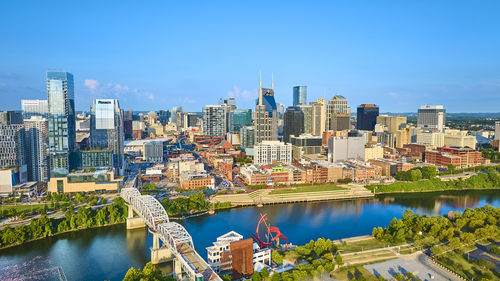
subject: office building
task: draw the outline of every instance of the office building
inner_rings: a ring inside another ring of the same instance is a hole
[[[292,146],[290,143],[286,143],[278,141],[261,141],[263,142],[254,145],[254,164],[259,165],[267,165],[275,163],[290,164],[292,160]]]
[[[123,121],[121,111],[118,100],[114,99],[94,99],[91,109],[91,121],[90,144],[93,149],[106,150],[110,150],[113,155],[113,166],[117,175],[123,175],[125,167],[124,150],[123,141],[124,143],[124,136]]]
[[[171,116],[171,114],[169,110],[159,110],[157,113],[158,119],[161,124],[164,125],[168,123]]]
[[[54,193],[64,193],[87,192],[97,192],[112,191],[117,192],[123,186],[123,177],[117,178],[113,172],[109,170],[109,171],[100,170],[93,172],[88,172],[84,171],[72,172],[63,177],[51,178],[48,184],[48,191]]]
[[[293,106],[302,105],[307,105],[307,86],[297,86],[293,87]]]
[[[396,116],[382,115],[378,115],[376,119],[376,123],[382,126],[384,130],[388,131],[392,133],[396,133],[396,131],[400,129],[401,125],[407,123],[407,117],[405,116]]]
[[[41,116],[47,118],[48,116],[48,101],[46,100],[21,100],[22,114],[24,119],[28,119],[32,116]]]
[[[40,116],[33,115],[28,119],[24,119],[25,141],[25,150],[27,169],[27,176],[29,181],[43,182],[47,182],[49,178],[49,172],[48,129],[48,123],[47,119]]]
[[[143,145],[143,160],[147,162],[150,162],[159,163],[163,162],[163,142],[161,141],[148,141],[150,142],[145,142]]]
[[[284,116],[283,135],[283,141],[290,144],[290,136],[299,136],[304,133],[304,114],[301,109],[297,106],[292,106],[287,108]]]
[[[313,105],[299,105],[296,107],[299,107],[302,111],[304,115],[304,133],[307,134],[312,134],[313,120]]]
[[[328,157],[330,162],[335,162],[351,160],[358,160],[364,159],[365,147],[366,141],[365,137],[359,136],[357,137],[333,137],[329,139],[328,146]]]
[[[230,132],[235,133],[240,132],[240,129],[243,127],[252,125],[252,110],[250,109],[237,109],[230,112]]]
[[[236,108],[236,99],[232,97],[228,97],[226,98],[220,98],[218,104],[221,105],[227,105],[229,108],[229,110],[235,110]]]
[[[207,105],[203,107],[202,119],[203,117],[203,132],[205,136],[215,137],[216,136],[225,136],[227,128],[227,122],[226,115],[228,107],[225,105]]]
[[[495,122],[495,130],[494,139],[496,140],[500,140],[500,121],[496,121],[498,122]]]
[[[73,75],[67,72],[51,71],[47,71],[47,88],[49,115],[48,119],[49,129],[50,168],[50,177],[66,176],[75,166],[74,160],[74,154],[76,142],[75,129],[75,117],[74,88]]]
[[[322,136],[322,134],[326,129],[325,125],[326,123],[326,102],[324,98],[320,98],[315,102],[311,103],[312,111],[311,134],[317,136]]]
[[[176,118],[177,114],[175,113],[180,112],[184,112],[184,107],[182,106],[177,106],[173,107],[173,108],[171,112],[171,123],[176,124]]]
[[[0,113],[0,124],[12,125],[17,124],[23,124],[23,118],[21,113],[13,111],[3,111],[1,112]]]
[[[359,130],[366,130],[373,131],[377,122],[377,117],[379,114],[379,107],[374,104],[361,104],[357,109],[357,119],[356,128]]]
[[[425,145],[431,148],[435,148],[439,147],[444,146],[444,134],[440,132],[421,132],[416,134],[416,143],[418,144]]]
[[[255,134],[255,143],[259,143],[263,141],[270,140],[278,140],[278,123],[277,108],[276,103],[274,97],[274,85],[272,81],[271,88],[272,89],[262,88],[262,81],[260,78],[259,83],[259,96],[257,102],[254,118]]]
[[[350,129],[350,109],[348,105],[348,100],[344,97],[340,95],[336,95],[330,99],[327,105],[327,126],[328,130],[337,131],[347,130]]]
[[[427,105],[425,106],[421,106],[418,110],[417,127],[424,129],[435,130],[443,131],[445,124],[445,117],[446,111],[442,105]]]
[[[301,159],[303,155],[320,154],[322,149],[322,136],[315,136],[308,134],[303,134],[299,136],[292,136],[291,138],[292,150],[292,154],[293,158],[298,160]]]
[[[245,126],[240,129],[240,139],[241,147],[244,148],[253,148],[255,143],[255,131],[253,126]]]

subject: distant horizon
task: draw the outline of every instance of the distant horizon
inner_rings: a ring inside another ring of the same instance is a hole
[[[311,3],[289,1],[285,4],[265,1],[237,2],[224,0],[215,2],[163,2],[147,3],[123,1],[118,5],[112,2],[89,0],[85,5],[71,1],[53,1],[51,6],[41,1],[20,1],[0,1],[0,24],[3,28],[0,49],[0,95],[3,99],[0,107],[6,111],[20,108],[20,99],[46,99],[45,72],[49,70],[69,71],[74,75],[76,110],[89,110],[93,98],[117,98],[124,109],[146,110],[152,108],[170,109],[182,105],[188,111],[197,111],[207,104],[217,104],[219,98],[231,96],[236,98],[239,108],[254,108],[260,71],[264,87],[270,87],[273,74],[277,103],[292,105],[292,86],[303,85],[308,86],[308,102],[324,97],[328,99],[337,94],[346,96],[352,109],[362,103],[376,103],[383,112],[414,112],[422,104],[442,104],[449,112],[497,112],[500,99],[500,36],[495,36],[500,19],[497,15],[500,1],[405,1],[373,2],[315,1]]]

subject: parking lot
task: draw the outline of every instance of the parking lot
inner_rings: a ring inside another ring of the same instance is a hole
[[[390,280],[399,273],[404,275],[408,272],[411,272],[422,281],[439,281],[456,280],[449,276],[444,272],[432,266],[428,263],[426,255],[419,253],[404,258],[400,258],[372,264],[364,265],[365,268],[376,276],[382,275],[386,280]]]

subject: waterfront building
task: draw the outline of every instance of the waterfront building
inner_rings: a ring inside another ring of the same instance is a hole
[[[255,143],[255,131],[253,126],[245,126],[240,129],[240,139],[241,147],[244,148],[253,148]]]
[[[250,276],[259,264],[263,264],[267,266],[271,266],[271,248],[265,248],[261,249],[252,239],[253,238],[243,239],[243,236],[234,231],[231,231],[217,238],[216,242],[214,242],[212,246],[206,248],[207,252],[207,259],[208,263],[215,272],[220,274],[225,273],[231,273],[233,280],[239,279],[243,276]]]
[[[312,111],[311,134],[317,136],[322,136],[322,133],[325,132],[326,128],[325,126],[326,122],[326,102],[324,98],[320,98],[315,102],[311,103]]]
[[[51,178],[48,185],[48,192],[56,193],[92,192],[101,191],[99,192],[110,191],[118,192],[123,184],[123,177],[116,178],[113,170],[98,170],[94,172],[79,171],[70,173],[64,177]]]
[[[302,105],[307,105],[307,86],[294,86],[293,89],[293,106]]]
[[[296,107],[300,108],[303,113],[304,117],[304,124],[303,122],[304,132],[306,134],[312,134],[313,120],[313,105],[299,105]]]
[[[32,116],[40,116],[46,118],[48,117],[48,101],[46,100],[21,100],[22,115],[24,119],[28,119]]]
[[[76,144],[75,123],[74,85],[72,74],[67,72],[55,71],[47,71],[47,78],[48,111],[49,137],[50,163],[50,176],[53,177],[65,176],[76,166],[73,160]]]
[[[322,136],[315,136],[308,134],[303,134],[299,136],[292,136],[291,138],[292,150],[292,154],[293,158],[298,160],[302,158],[303,155],[316,154],[320,154],[322,149]]]
[[[91,120],[90,143],[93,149],[105,150],[108,149],[112,152],[113,161],[113,166],[118,175],[123,175],[125,167],[124,150],[124,136],[123,121],[121,111],[118,100],[114,99],[94,99],[91,109]]]
[[[350,108],[348,105],[348,101],[345,97],[340,95],[336,95],[329,100],[327,107],[327,126],[328,130],[337,131],[347,130],[350,129]]]
[[[283,135],[283,141],[289,144],[291,136],[299,136],[304,133],[304,114],[301,109],[297,106],[292,106],[287,108],[284,116]]]
[[[252,110],[250,109],[237,109],[230,112],[230,132],[235,133],[240,132],[240,129],[243,127],[252,125]]]
[[[24,119],[25,143],[25,149],[27,169],[27,176],[29,181],[43,182],[47,182],[49,178],[48,137],[48,123],[47,119],[41,116],[32,115],[29,119]]]
[[[257,102],[254,118],[255,136],[255,143],[259,143],[263,141],[274,140],[278,140],[278,116],[276,103],[274,97],[274,86],[272,81],[271,88],[272,89],[262,88],[262,82],[260,78],[259,83],[259,96]]]
[[[379,107],[374,104],[361,104],[357,109],[357,118],[356,129],[361,130],[366,130],[373,131],[377,122],[377,117],[379,114]]]
[[[290,164],[292,160],[292,146],[290,143],[286,143],[278,141],[262,141],[261,143],[255,144],[254,149],[254,164],[259,165],[266,165],[276,163]]]
[[[446,111],[442,105],[427,105],[425,106],[421,106],[418,110],[417,127],[424,129],[435,130],[443,131],[445,124],[445,117]]]
[[[205,136],[215,137],[216,136],[225,136],[227,128],[227,120],[226,116],[228,107],[225,105],[207,105],[203,107],[203,132]]]
[[[351,160],[363,159],[365,151],[366,138],[362,136],[358,136],[356,137],[333,137],[329,139],[328,146],[328,155],[329,161],[335,163],[335,162]]]

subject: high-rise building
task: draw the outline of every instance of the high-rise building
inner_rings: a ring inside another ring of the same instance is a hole
[[[274,97],[274,85],[272,81],[271,88],[272,89],[262,88],[262,81],[260,77],[259,84],[259,96],[256,107],[254,119],[255,133],[255,143],[259,143],[265,140],[278,140],[278,119],[277,108],[276,103]]]
[[[262,141],[261,143],[255,144],[254,149],[255,149],[254,164],[259,165],[267,165],[275,163],[290,164],[292,160],[292,146],[290,143],[286,143],[278,141]]]
[[[251,126],[252,124],[252,110],[250,109],[237,109],[230,112],[230,132],[236,133],[240,131],[241,128],[247,126]]]
[[[363,136],[358,136],[356,137],[333,137],[329,139],[328,146],[328,157],[330,162],[334,162],[350,160],[360,160],[364,159],[364,156],[366,140]]]
[[[300,105],[296,106],[299,107],[302,111],[304,115],[304,133],[307,134],[312,134],[313,118],[313,106],[311,105]]]
[[[359,130],[366,130],[373,131],[377,122],[377,117],[379,114],[379,107],[374,104],[361,104],[357,109],[357,119],[356,128]]]
[[[344,97],[340,95],[337,95],[329,100],[327,107],[327,126],[328,130],[339,131],[346,130],[350,129],[350,109],[348,105],[348,100]]]
[[[446,111],[442,105],[425,105],[427,106],[422,106],[418,109],[418,113],[417,126],[423,129],[436,130],[443,131],[445,124],[445,118]]]
[[[496,140],[500,140],[500,121],[496,121],[498,122],[495,122],[495,132],[494,139]]]
[[[59,71],[47,71],[47,78],[48,111],[49,115],[48,119],[49,129],[49,140],[51,177],[59,177],[66,176],[75,165],[73,158],[75,150],[76,141],[75,128],[75,118],[74,87],[73,76],[71,73]]]
[[[225,98],[220,98],[218,104],[221,105],[227,105],[231,111],[236,109],[236,99],[232,97],[227,97]]]
[[[0,112],[0,124],[6,124],[10,125],[19,124],[23,124],[23,118],[21,113],[13,111],[2,111],[4,112]]]
[[[48,101],[46,100],[21,100],[22,114],[24,119],[28,119],[32,116],[41,116],[47,118],[48,114]]]
[[[176,115],[177,117],[176,113],[179,112],[184,112],[184,107],[182,106],[174,106],[171,112],[171,123],[176,124]]]
[[[205,136],[212,136],[210,137],[219,136],[225,136],[227,129],[227,121],[226,114],[228,107],[225,105],[207,105],[203,107],[203,132]]]
[[[125,166],[124,153],[124,132],[122,115],[118,100],[114,99],[94,99],[91,109],[91,119],[90,142],[92,148],[97,149],[110,150],[112,153],[113,161],[113,165],[116,174],[123,175]]]
[[[291,136],[299,136],[304,133],[304,114],[301,109],[297,106],[292,106],[287,108],[284,116],[283,137],[283,141],[286,143],[290,143],[291,139]]]
[[[31,116],[31,119],[24,119],[25,141],[25,150],[28,178],[29,181],[46,182],[49,180],[48,135],[48,123],[47,119],[40,116]]]
[[[382,126],[388,131],[392,133],[395,133],[400,129],[401,125],[407,123],[407,117],[405,116],[394,116],[384,115],[380,115],[375,119],[377,119],[376,124],[378,124]]]
[[[163,125],[167,124],[170,118],[171,114],[169,110],[159,110],[157,113],[158,118],[159,122]]]
[[[244,148],[253,148],[255,143],[255,131],[253,126],[245,126],[247,127],[242,127],[240,130],[240,139],[241,147]]]
[[[302,105],[307,105],[307,86],[297,86],[293,87],[293,106]]]
[[[312,133],[310,134],[317,136],[321,136],[322,134],[326,129],[325,125],[326,123],[326,102],[324,98],[320,98],[315,102],[311,103],[312,109]]]

